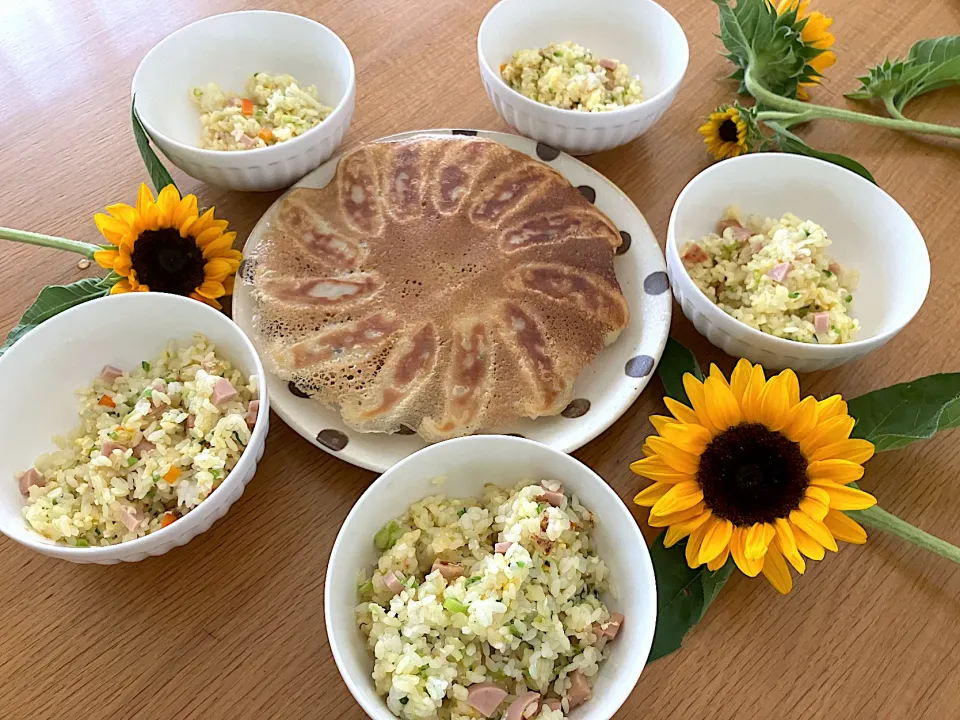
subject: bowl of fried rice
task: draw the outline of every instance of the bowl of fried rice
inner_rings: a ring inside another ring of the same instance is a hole
[[[0,413],[5,431],[0,438],[0,532],[39,553],[79,563],[112,564],[162,554],[209,529],[241,495],[263,453],[270,415],[264,371],[252,343],[229,318],[198,301],[162,293],[131,293],[87,302],[53,317],[21,337],[0,359],[0,394],[5,400]]]
[[[634,687],[649,655],[656,618],[656,589],[649,552],[633,516],[615,492],[600,477],[572,457],[527,439],[481,434],[430,446],[395,465],[370,486],[345,520],[331,554],[326,577],[325,614],[329,642],[342,677],[365,713],[375,720],[428,717],[557,720],[607,720],[622,705]]]
[[[908,213],[883,189],[849,170],[816,158],[782,153],[757,153],[729,159],[711,166],[692,179],[679,195],[670,218],[665,251],[671,288],[685,315],[709,341],[733,357],[742,357],[771,369],[791,368],[801,373],[827,369],[861,358],[889,341],[913,319],[925,300],[930,281],[930,262],[924,239]]]

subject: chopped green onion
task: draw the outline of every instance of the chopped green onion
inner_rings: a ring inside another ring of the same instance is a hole
[[[829,270],[824,270],[823,273],[828,277],[832,277],[833,275],[833,273]]]
[[[454,598],[445,598],[443,605],[449,611],[453,613],[460,613],[467,614],[468,606],[459,601]]]
[[[558,50],[555,50],[553,54],[554,54],[555,57],[562,57],[563,55],[562,51]]]
[[[462,508],[457,512],[458,517],[462,517],[465,513],[466,515],[467,510],[466,508]]]
[[[509,632],[514,636],[518,638],[521,638],[522,636],[521,632],[513,625],[509,625]]]
[[[789,298],[794,299],[798,298],[800,296],[800,292],[790,292],[788,296]]]
[[[537,508],[537,513],[539,514],[543,512],[546,508],[547,507],[546,503],[538,503]]]
[[[210,473],[214,480],[219,479],[222,473],[220,469],[215,468],[210,470]]]
[[[58,504],[57,499],[53,498],[51,502],[55,507]]]
[[[516,564],[519,568],[525,568],[527,564],[525,561],[517,561]]]
[[[87,539],[85,538],[78,538],[76,542],[77,547],[89,547],[89,543]]]
[[[153,390],[152,386],[151,388],[147,388],[143,393],[144,397],[149,399],[152,398]]]
[[[404,697],[399,700],[399,701],[401,705],[405,705],[409,702],[409,698],[408,697]]]
[[[386,551],[393,547],[404,533],[400,525],[395,521],[391,519],[381,530],[377,532],[374,538],[374,543],[377,548],[382,551]]]
[[[468,587],[478,582],[482,579],[482,576],[473,576],[466,579],[465,584]]]
[[[410,575],[403,583],[407,588],[411,589],[416,588],[418,584],[414,576]]]
[[[119,436],[117,432],[113,431],[112,431],[107,435],[113,440],[117,440]]]
[[[131,467],[137,463],[137,458],[133,456],[130,456],[126,461],[126,465],[127,467]]]
[[[150,363],[146,361],[142,361],[141,364],[142,369],[146,372],[150,372],[151,367]]]
[[[852,295],[847,295],[845,298],[845,302],[849,303],[852,302]]]
[[[373,586],[372,581],[367,581],[358,587],[358,593],[361,595],[370,594],[373,590]]]

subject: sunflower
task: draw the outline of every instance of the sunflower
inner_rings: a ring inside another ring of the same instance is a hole
[[[813,396],[801,399],[796,374],[789,369],[767,380],[762,367],[741,359],[728,381],[714,364],[703,383],[688,373],[682,381],[693,408],[667,397],[664,401],[673,417],[651,416],[657,435],[649,437],[643,447],[645,458],[630,465],[634,472],[656,482],[636,495],[635,504],[650,507],[650,525],[667,528],[663,545],[670,547],[686,537],[686,561],[692,569],[704,564],[712,571],[724,566],[730,556],[743,573],[754,578],[760,571],[780,593],[788,593],[793,585],[787,562],[803,574],[805,559],[822,560],[826,550],[837,551],[837,540],[861,545],[867,539],[864,529],[842,511],[867,509],[877,503],[873,496],[849,485],[863,476],[863,463],[873,456],[874,446],[866,440],[848,438],[855,424],[839,394],[818,402]]]
[[[220,309],[218,298],[232,294],[234,278],[242,257],[240,252],[232,248],[236,232],[225,232],[229,222],[216,219],[212,207],[200,215],[196,196],[191,194],[182,198],[174,185],[168,185],[161,190],[156,200],[146,185],[141,184],[135,207],[120,203],[106,207],[107,214],[97,213],[94,218],[98,228],[109,244],[94,254],[94,259],[103,267],[111,270],[121,277],[111,289],[111,293],[156,291],[188,296]]]
[[[814,86],[820,83],[820,78],[826,69],[835,64],[836,60],[835,54],[828,49],[834,45],[835,38],[827,29],[835,22],[830,18],[817,11],[809,12],[810,0],[779,0],[776,6],[777,15],[782,15],[788,12],[796,11],[796,18],[798,22],[806,20],[801,33],[801,40],[805,46],[825,51],[806,61],[808,65],[816,71],[817,76],[809,81],[800,83],[797,92],[797,97],[802,100],[809,100],[809,95],[804,88]]]
[[[722,106],[709,116],[708,120],[699,128],[699,132],[703,137],[709,151],[716,160],[739,156],[749,151],[749,125],[737,107],[731,106]]]

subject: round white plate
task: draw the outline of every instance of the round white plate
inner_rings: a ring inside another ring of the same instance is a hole
[[[642,214],[627,196],[610,181],[585,164],[542,143],[506,133],[450,129],[406,132],[382,140],[394,140],[428,134],[459,134],[489,138],[548,164],[573,184],[617,225],[624,240],[615,259],[615,272],[631,311],[631,321],[614,344],[604,349],[576,380],[574,399],[560,416],[521,421],[503,433],[520,435],[568,453],[578,449],[608,428],[632,405],[649,380],[666,344],[671,318],[671,301],[663,253]],[[304,396],[295,386],[274,376],[267,375],[272,408],[299,434],[327,452],[366,469],[381,472],[426,445],[417,435],[362,433],[344,425],[338,412]],[[254,306],[249,281],[253,268],[244,263],[238,273],[233,304],[234,321],[253,339],[252,318]],[[333,178],[340,157],[336,157],[306,176],[295,187],[322,188]],[[247,239],[243,255],[248,256],[261,240],[280,199],[263,216]]]

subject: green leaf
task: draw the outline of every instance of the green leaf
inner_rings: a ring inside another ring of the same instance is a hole
[[[885,59],[883,63],[869,69],[867,75],[859,78],[862,87],[846,96],[853,99],[881,99],[891,101],[899,112],[914,98],[938,89],[960,84],[960,35],[921,40],[914,44],[905,59]]]
[[[960,427],[960,372],[933,375],[868,393],[848,401],[848,411],[857,421],[851,436],[872,441],[878,451],[899,449],[917,440],[928,439],[937,432]]]
[[[18,323],[9,333],[0,349],[0,356],[25,334],[43,322],[65,310],[90,300],[107,295],[109,291],[109,286],[103,286],[101,278],[86,278],[64,286],[55,285],[46,287],[41,291],[36,300],[23,314]]]
[[[689,372],[700,380],[705,379],[693,353],[688,348],[669,336],[665,348],[658,366],[658,374],[663,384],[666,395],[680,402],[690,405],[682,380],[684,374]]]
[[[722,568],[712,573],[705,565],[690,570],[685,558],[685,540],[669,548],[663,546],[664,533],[660,533],[652,546],[651,553],[657,584],[658,610],[653,644],[648,662],[652,662],[679,649],[683,638],[701,619],[728,579],[735,566],[731,557]]]
[[[766,124],[776,133],[778,143],[782,151],[821,159],[852,171],[873,183],[878,184],[870,172],[858,162],[841,154],[831,153],[818,150],[809,146],[799,137],[778,123],[767,120]]]
[[[133,130],[138,148],[151,180],[157,193],[168,185],[176,186],[171,176],[151,147],[150,140],[137,114],[135,104],[135,95],[131,105],[131,115]]]

